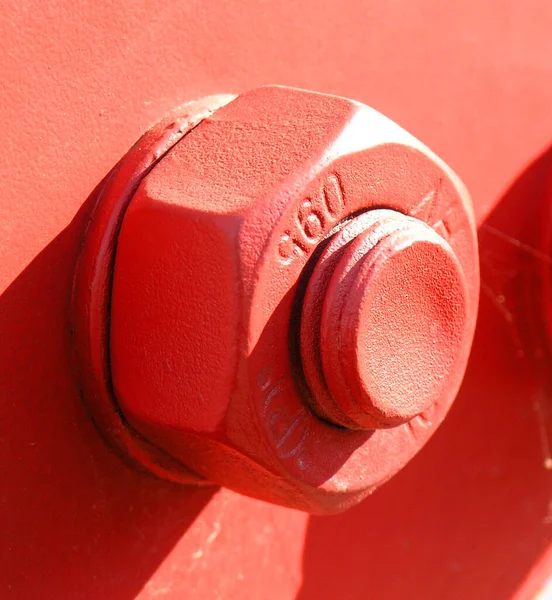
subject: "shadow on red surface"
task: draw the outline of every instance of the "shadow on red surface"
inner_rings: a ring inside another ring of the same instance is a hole
[[[536,274],[543,258],[533,250],[539,219],[540,186],[551,171],[551,153],[534,163],[514,185],[480,230],[483,292],[477,334],[465,382],[449,417],[420,456],[373,497],[338,517],[311,517],[305,544],[303,585],[297,600],[345,598],[499,600],[510,598],[552,540],[552,472],[544,467],[551,457],[546,435],[552,440],[552,411],[539,366],[540,348],[530,336],[530,323],[523,321],[527,274]],[[5,395],[0,401],[0,561],[0,589],[6,598],[134,598],[212,498],[213,489],[190,489],[163,482],[124,464],[101,439],[80,401],[69,361],[68,306],[73,267],[85,215],[83,210],[68,227],[35,258],[0,298],[0,387]]]
[[[185,488],[161,481],[124,464],[102,440],[80,401],[70,366],[68,307],[74,261],[82,229],[84,209],[68,227],[39,254],[0,297],[0,389],[4,392],[0,404],[0,591],[1,598],[43,599],[60,598],[133,599],[213,495],[214,488],[204,489]]]
[[[518,179],[479,231],[482,287],[478,326],[468,371],[455,405],[432,441],[408,467],[361,505],[337,517],[311,517],[305,543],[303,585],[297,600],[353,599],[496,600],[511,598],[552,539],[552,473],[551,469],[552,411],[551,395],[544,390],[550,383],[542,366],[542,348],[532,334],[532,324],[521,315],[539,316],[533,305],[527,308],[527,290],[535,289],[540,266],[547,258],[538,253],[538,237],[545,186],[552,173],[552,150],[531,165]]]

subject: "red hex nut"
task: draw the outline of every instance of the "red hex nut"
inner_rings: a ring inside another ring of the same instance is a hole
[[[230,100],[227,96],[185,109],[179,128],[169,122],[155,129],[125,157],[98,195],[75,279],[73,307],[77,372],[82,380],[83,395],[98,423],[113,443],[159,475],[185,482],[213,482],[262,499],[318,513],[336,512],[354,504],[392,476],[414,456],[444,418],[462,381],[474,331],[479,287],[476,236],[468,193],[453,172],[422,144],[376,111],[350,100],[288,88],[265,87]]]

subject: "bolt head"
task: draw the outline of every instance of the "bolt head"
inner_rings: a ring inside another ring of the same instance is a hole
[[[449,384],[457,378],[458,361],[467,323],[467,289],[462,267],[448,243],[426,224],[417,219],[390,210],[374,210],[359,217],[366,228],[343,249],[329,280],[319,317],[321,365],[328,392],[321,395],[321,403],[331,398],[328,411],[321,413],[341,426],[358,429],[377,429],[400,425],[427,411],[450,394]],[[305,314],[307,321],[303,328],[311,326],[313,313],[307,308]],[[311,358],[308,345],[304,357],[307,362]],[[312,302],[313,294],[307,293],[305,302]],[[326,255],[336,250],[331,244],[326,250]],[[318,374],[320,369],[310,369],[309,374]]]

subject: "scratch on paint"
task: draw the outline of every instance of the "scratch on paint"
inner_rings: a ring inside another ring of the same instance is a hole
[[[548,525],[552,525],[552,500],[548,502],[547,513],[544,519],[543,520],[543,524]]]
[[[220,522],[216,521],[213,526],[213,530],[205,540],[205,545],[192,554],[192,559],[196,560],[203,557],[206,549],[214,542],[219,535],[221,531],[221,526]]]
[[[552,258],[544,252],[540,251],[525,243],[491,226],[484,224],[481,229],[521,250],[526,253],[543,262],[552,264]]]
[[[507,308],[504,295],[496,294],[488,284],[481,278],[481,289],[490,299],[508,325],[515,349],[517,358],[523,358],[525,354],[522,341],[517,328],[516,325],[513,313]]]

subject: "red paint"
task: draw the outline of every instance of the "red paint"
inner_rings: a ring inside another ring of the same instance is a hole
[[[110,366],[114,397],[130,427],[207,480],[265,500],[320,513],[338,512],[359,501],[404,466],[439,426],[456,394],[466,365],[475,324],[478,284],[475,232],[467,194],[455,175],[416,140],[375,111],[344,99],[287,88],[266,87],[243,95],[207,117],[177,143],[144,178],[124,214],[113,262],[112,287],[99,286],[110,306]],[[334,232],[360,210],[373,221],[348,246],[330,281],[321,316],[318,346],[327,387],[320,399],[340,403],[342,417],[331,424],[316,415],[319,386],[304,380],[298,347],[311,344],[308,336],[299,343],[304,289],[324,243],[331,252]],[[84,291],[85,325],[93,312],[87,299],[89,275],[78,284]],[[423,406],[397,408],[401,395],[423,401]],[[340,288],[352,268],[359,274],[349,293]],[[422,220],[442,226],[451,245]],[[93,250],[86,242],[85,253],[94,266]],[[346,363],[356,359],[360,373]],[[370,211],[384,205],[394,211]],[[348,400],[343,390],[354,389]],[[400,351],[404,364],[395,361]]]
[[[551,437],[549,367],[539,359],[546,347],[527,338],[543,339],[542,292],[543,249],[541,232],[551,165],[548,150],[552,136],[551,13],[541,1],[381,2],[176,2],[153,6],[150,2],[73,4],[31,1],[5,4],[1,27],[2,87],[2,177],[0,181],[0,238],[2,245],[0,316],[0,420],[1,510],[0,595],[15,598],[260,598],[319,598],[372,596],[386,598],[461,599],[510,598],[519,589],[538,590],[547,574],[547,559],[539,560],[551,543],[549,519],[550,473],[546,468],[545,432]],[[337,517],[317,518],[224,491],[192,490],[166,483],[126,465],[99,436],[79,396],[70,361],[69,306],[74,267],[90,205],[84,203],[96,185],[158,117],[184,102],[228,90],[238,94],[270,81],[351,97],[375,107],[418,137],[447,161],[466,183],[473,198],[479,232],[483,282],[478,330],[464,383],[453,408],[434,438],[402,472],[359,506]]]
[[[205,484],[204,480],[190,471],[133,430],[125,420],[113,393],[110,368],[110,333],[112,285],[117,243],[125,212],[142,180],[163,156],[204,118],[225,102],[231,100],[229,96],[216,96],[200,102],[192,102],[178,109],[145,134],[140,140],[109,174],[92,196],[92,211],[84,231],[84,244],[76,265],[71,301],[74,366],[83,395],[99,428],[113,445],[140,465],[144,465],[158,476],[182,483]]]
[[[540,246],[537,253],[540,257],[540,271],[538,277],[538,288],[541,290],[540,297],[533,300],[539,308],[543,316],[544,326],[544,337],[543,344],[545,347],[548,361],[552,361],[552,170],[543,177],[543,190],[541,202],[543,208],[540,215],[541,225],[540,230],[537,235],[540,240]],[[552,455],[550,458],[550,466],[552,469]]]
[[[487,600],[491,598],[532,598],[550,575],[549,557],[544,555],[551,542],[550,465],[550,376],[549,364],[541,362],[543,346],[535,342],[535,333],[543,333],[539,313],[531,309],[539,293],[539,273],[544,262],[549,264],[539,249],[539,236],[552,160],[550,151],[529,167],[503,197],[490,218],[479,226],[482,289],[476,334],[463,386],[446,420],[415,460],[363,504],[331,519],[311,517],[303,561],[304,581],[299,599],[343,597],[361,598],[368,576],[371,586],[391,600],[404,598],[405,589],[420,598],[449,598]],[[390,577],[391,565],[401,568],[401,577]]]
[[[397,212],[381,210],[367,212],[349,222],[338,236],[330,241],[311,276],[302,325],[302,350],[307,359],[312,359],[312,345],[316,345],[323,368],[314,365],[315,389],[327,382],[328,390],[320,397],[330,405],[320,413],[332,421],[347,428],[372,430],[408,424],[411,430],[416,427],[416,416],[430,422],[434,420],[436,403],[449,404],[453,399],[464,370],[471,343],[469,305],[475,306],[476,298],[470,300],[461,265],[447,242],[425,223]],[[385,443],[392,448],[392,440]]]

